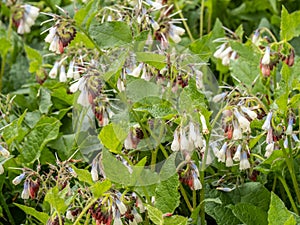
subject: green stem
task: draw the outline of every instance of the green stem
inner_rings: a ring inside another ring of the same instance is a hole
[[[189,37],[192,42],[194,41],[194,39],[188,25],[184,19],[184,17],[177,3],[177,1],[174,1],[175,6],[178,12],[179,12],[179,16],[181,17],[182,20],[183,18],[182,22],[187,32]]]
[[[81,219],[86,213],[89,209],[98,199],[99,198],[95,198],[91,200],[89,204],[87,204],[87,205],[82,211],[77,218],[73,225],[75,225],[79,224],[79,223]]]
[[[264,27],[261,29],[261,33],[265,31],[266,32],[270,35],[275,42],[277,42],[277,40],[275,36],[273,34],[268,28]]]
[[[11,225],[15,225],[14,219],[13,218],[7,205],[2,193],[0,193],[0,204],[2,208],[3,208],[7,215],[9,222]],[[2,191],[2,188],[1,189]]]
[[[204,154],[200,171],[200,181],[202,185],[202,189],[200,191],[200,211],[201,225],[205,225],[206,224],[205,217],[205,180],[204,181],[206,163],[208,153],[209,149],[209,145],[210,133],[206,138],[206,146]],[[217,119],[220,112],[219,112],[216,117],[212,125],[212,127],[216,124],[214,123]]]
[[[158,151],[158,146],[153,152],[152,150],[151,157],[151,170],[154,171],[155,171],[156,160]]]
[[[5,67],[6,63],[6,55],[5,53],[2,57],[1,67],[0,76],[0,92],[2,92],[2,85],[3,87],[2,83],[4,72]]]
[[[183,188],[182,184],[180,184],[180,190],[184,199],[186,203],[188,208],[190,211],[191,213],[193,210],[193,208],[185,191],[184,186]]]
[[[192,192],[193,196],[193,209],[195,209],[197,205],[197,201],[196,194],[197,194],[196,190],[193,190],[193,194]]]
[[[84,225],[86,225],[90,224],[90,218],[91,214],[89,213],[88,212]]]
[[[277,176],[276,174],[273,181],[272,192],[275,192],[275,190],[277,182]]]
[[[58,211],[57,214],[59,221],[59,225],[63,225],[62,219],[60,213]]]
[[[297,207],[291,194],[288,186],[285,180],[285,179],[280,176],[278,176],[278,178],[281,182],[286,192],[291,203],[293,209],[296,214],[299,215],[299,213]]]
[[[298,202],[299,205],[300,203],[300,192],[299,187],[295,173],[294,164],[292,159],[288,154],[285,149],[284,146],[281,146],[285,159],[286,163],[288,167],[289,172],[292,179],[292,181],[297,198]],[[288,135],[288,139],[290,152],[292,152],[290,137]]]
[[[204,20],[203,22],[204,18],[204,14],[203,16],[204,12],[204,8],[205,8],[204,4],[205,0],[201,0],[201,4],[200,19],[200,39],[203,35],[203,26]]]

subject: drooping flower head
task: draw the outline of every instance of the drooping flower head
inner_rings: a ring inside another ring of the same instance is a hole
[[[68,16],[64,17],[53,14],[43,13],[49,16],[52,16],[53,18],[49,20],[42,23],[43,24],[50,21],[55,21],[55,24],[51,27],[43,32],[42,33],[49,31],[49,32],[45,39],[45,42],[50,43],[49,50],[56,53],[57,54],[61,54],[64,52],[64,48],[69,45],[70,42],[75,38],[76,32],[75,25],[74,27],[73,22]],[[61,10],[64,12],[62,9]]]
[[[33,6],[28,4],[24,4],[26,5],[16,5],[13,11],[13,20],[14,24],[18,27],[17,32],[20,34],[29,33],[31,30],[31,26],[34,25],[35,21],[39,14],[39,8]]]

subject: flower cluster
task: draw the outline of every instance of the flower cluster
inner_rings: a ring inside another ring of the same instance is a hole
[[[259,29],[257,29],[251,39],[252,43],[258,47],[258,48],[263,50],[263,56],[261,57],[260,64],[260,68],[261,72],[264,77],[269,77],[271,72],[274,68],[279,62],[279,61],[283,61],[285,63],[289,66],[293,66],[294,63],[295,53],[294,49],[290,46],[287,46],[277,42],[271,43],[270,39],[266,36],[262,38],[261,33]]]
[[[24,4],[26,5],[16,5],[14,9],[13,16],[13,21],[14,23],[17,27],[17,32],[20,34],[29,33],[31,30],[31,26],[34,25],[35,21],[39,14],[39,8],[33,6],[28,4]]]
[[[69,17],[65,18],[54,14],[42,13],[51,16],[53,18],[42,23],[43,24],[51,21],[55,21],[55,23],[52,27],[42,32],[44,33],[48,31],[50,31],[49,32],[45,39],[45,42],[50,43],[49,50],[56,53],[57,54],[61,54],[64,52],[64,48],[69,45],[70,42],[74,39],[76,34],[76,30],[73,24],[73,22]]]
[[[83,69],[83,76],[74,82],[70,87],[70,91],[74,93],[79,90],[80,94],[76,102],[84,107],[88,107],[91,106],[95,116],[98,121],[100,126],[104,126],[108,124],[110,119],[114,114],[110,106],[110,100],[107,94],[104,90],[105,84],[99,72],[95,66],[91,64],[91,65]]]
[[[185,170],[181,169],[178,172],[180,181],[190,187],[191,190],[197,190],[202,189],[202,185],[199,179],[199,172],[197,167],[194,163],[194,162],[191,161],[187,163],[187,167]]]
[[[270,157],[274,150],[280,148],[279,141],[281,139],[283,139],[283,148],[288,149],[296,145],[300,142],[296,133],[293,129],[294,119],[295,118],[291,115],[290,114],[289,119],[287,123],[286,129],[282,132],[274,131],[274,128],[272,124],[273,113],[271,110],[267,115],[263,125],[261,128],[267,132],[266,141],[265,157],[267,158]]]
[[[253,106],[246,105],[242,99],[237,105],[233,106],[228,106],[223,112],[222,121],[223,121],[222,125],[225,136],[225,141],[219,151],[216,146],[213,146],[213,150],[216,156],[220,162],[224,162],[228,168],[234,165],[234,161],[240,162],[240,170],[242,170],[250,168],[250,164],[248,160],[248,155],[249,151],[248,144],[248,137],[251,132],[250,125],[252,121],[257,119],[258,115],[256,111],[257,107]],[[214,97],[212,100],[216,102],[220,100],[228,97],[228,93],[224,92]],[[231,104],[237,104],[235,102]]]
[[[3,158],[8,159],[10,156],[10,152],[0,144],[0,154]],[[4,169],[3,164],[6,160],[4,160],[4,161],[0,163],[0,174],[3,174],[4,173]]]
[[[166,49],[169,45],[169,37],[174,43],[178,43],[181,41],[181,37],[185,33],[184,29],[174,24],[180,23],[182,19],[171,18],[179,12],[171,13],[174,9],[174,5],[168,5],[164,3],[157,1],[152,1],[148,0],[146,1],[139,1],[136,7],[136,12],[140,12],[136,16],[137,21],[141,28],[144,29],[150,27],[152,28],[154,33],[155,39],[161,43],[161,48]],[[153,12],[158,13],[155,17],[157,19],[154,19]],[[152,40],[149,41],[152,42]]]
[[[135,225],[143,221],[142,217],[141,217],[136,208],[136,207],[131,204],[125,204],[124,201],[129,202],[132,200],[136,201],[133,196],[125,196],[118,192],[116,193],[111,193],[109,197],[105,197],[98,199],[98,201],[90,207],[89,211],[92,216],[95,220],[97,224],[102,224],[109,225],[113,222],[114,225],[121,225],[126,224],[131,225]]]
[[[216,58],[221,59],[222,63],[224,66],[228,66],[230,62],[230,60],[234,60],[238,58],[237,52],[232,49],[227,42],[226,42],[219,46],[218,45],[218,49],[214,52],[213,56]]]
[[[208,131],[205,118],[201,120],[202,124],[202,130],[200,130],[200,125],[197,123],[192,121],[191,120],[187,126],[181,126],[174,131],[172,144],[171,145],[171,150],[174,151],[181,151],[185,156],[186,160],[189,160],[191,156],[194,149],[198,149],[201,150],[205,145],[205,141],[204,143],[202,133],[208,132]]]

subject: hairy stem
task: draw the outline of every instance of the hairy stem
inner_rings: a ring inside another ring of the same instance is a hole
[[[200,11],[201,9],[200,14],[200,39],[203,35],[203,26],[204,20],[203,22],[204,18],[204,14],[203,16],[204,12],[204,8],[205,8],[204,4],[205,0],[201,0],[201,7]]]
[[[187,204],[187,206],[191,213],[193,210],[193,208],[185,191],[184,186],[183,188],[182,184],[180,184],[180,190],[184,199],[186,204]]]
[[[291,203],[293,209],[296,214],[299,215],[299,213],[297,207],[291,194],[288,186],[284,178],[280,176],[276,177],[280,180],[286,192]]]

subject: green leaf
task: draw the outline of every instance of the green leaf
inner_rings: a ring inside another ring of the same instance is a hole
[[[290,14],[288,12],[284,6],[282,6],[281,17],[280,34],[281,40],[289,41],[290,40],[300,35],[300,25],[298,21],[300,20],[300,11],[297,11]]]
[[[294,220],[290,219],[290,218],[293,214],[287,209],[282,201],[277,195],[272,192],[271,195],[271,200],[269,209],[268,214],[268,223],[269,225],[288,224],[294,225],[296,224],[295,217]],[[289,223],[286,222],[288,221]]]
[[[181,111],[184,112],[188,112],[193,113],[195,109],[197,109],[204,113],[205,115],[207,111],[205,95],[203,93],[199,92],[196,86],[195,80],[194,79],[190,79],[189,81],[189,85],[183,89],[182,93],[180,94],[179,105]]]
[[[146,52],[136,52],[136,58],[138,62],[142,62],[150,65],[160,70],[164,68],[166,64],[166,56],[163,55]]]
[[[259,77],[260,71],[258,66],[259,64],[260,63],[256,64],[254,63],[242,58],[238,58],[238,59],[231,62],[230,65],[230,69],[232,73],[231,75],[235,78],[239,79],[238,80],[234,79],[235,83],[238,85],[240,82],[250,88],[251,87],[253,82],[258,75]]]
[[[110,63],[110,65],[109,70],[105,73],[103,75],[104,80],[108,81],[111,77],[119,72],[123,67],[126,60],[128,56],[128,51],[126,50],[124,50],[120,52],[117,57],[115,56],[113,56],[113,63]],[[116,52],[112,53],[115,54],[115,53]]]
[[[54,148],[58,154],[59,158],[62,160],[66,160],[74,153],[73,149],[75,137],[75,134],[66,134],[68,135],[63,135],[58,138],[57,138],[49,143],[49,148],[50,146],[53,150]]]
[[[49,110],[53,104],[52,105],[51,96],[49,89],[42,87],[40,89],[39,95],[40,93],[40,98],[39,109],[41,113],[46,114],[50,111]]]
[[[78,44],[81,45],[83,44],[85,47],[92,49],[95,47],[93,43],[85,34],[81,32],[77,32],[75,37],[70,44],[69,47],[76,47]]]
[[[26,45],[24,46],[25,50],[30,63],[29,71],[30,73],[34,73],[39,70],[42,65],[42,55],[36,50]]]
[[[188,223],[188,218],[181,216],[176,215],[169,217],[165,217],[164,219],[164,223],[162,224],[167,225],[187,225]]]
[[[26,133],[26,131],[25,127],[22,126],[22,123],[26,115],[27,111],[27,110],[17,119],[16,119],[6,126],[1,128],[1,131],[3,128],[3,132],[2,135],[6,143],[9,145],[16,139],[20,141],[22,140]]]
[[[173,117],[173,116],[177,114],[177,112],[173,107],[173,105],[169,102],[160,98],[156,97],[152,97],[143,99],[144,100],[141,104],[141,106],[138,106],[134,108],[135,111],[146,112],[150,113],[154,118],[162,118],[169,119]]]
[[[190,49],[190,50],[196,54],[198,54],[204,62],[207,62],[212,54],[213,52],[211,49],[209,44],[211,43],[211,34],[212,33],[208,34],[199,39],[198,39],[192,43],[191,42]]]
[[[233,214],[245,224],[250,225],[258,225],[256,224],[264,225],[268,225],[267,218],[268,217],[267,212],[260,208],[249,203],[243,202],[235,205],[231,205],[230,207],[232,210]]]
[[[56,139],[59,133],[59,128],[61,124],[62,123],[58,120],[54,118],[46,117],[42,117],[35,126],[26,137],[23,148],[21,150],[21,155],[20,155],[22,163],[30,163],[38,159],[43,149],[49,141]]]
[[[177,154],[173,153],[174,154],[170,155],[163,165],[159,175],[160,177],[160,182],[157,186],[155,191],[156,193],[156,198],[155,207],[162,211],[164,213],[173,213],[175,209],[179,206],[180,200],[180,195],[178,191],[179,183],[179,179],[178,175],[176,171],[175,159]]]
[[[93,185],[94,183],[92,179],[91,174],[87,169],[82,169],[76,168],[73,164],[72,166],[73,170],[76,172],[78,180],[83,181],[81,182],[85,182],[90,185]]]
[[[211,190],[207,193],[206,198],[219,198],[223,204],[221,206],[219,203],[211,202],[207,202],[205,205],[205,212],[216,220],[217,224],[228,225],[232,225],[241,224],[240,220],[235,217],[230,208],[227,207],[231,204],[232,204],[232,200],[230,196],[226,193],[221,192],[216,190]]]
[[[130,185],[130,179],[131,175],[129,172],[127,167],[123,165],[121,161],[118,160],[114,157],[112,155],[109,151],[104,148],[103,147],[102,153],[103,151],[102,159],[102,163],[104,172],[107,178],[111,180],[112,182],[123,185]]]
[[[0,40],[1,45],[0,46],[0,54],[3,58],[7,53],[9,49],[10,49],[12,45],[10,41],[6,38],[5,37],[1,37]]]
[[[160,182],[157,186],[155,191],[156,193],[156,198],[155,207],[162,211],[164,213],[173,213],[175,209],[179,206],[180,200],[180,195],[178,191],[179,183],[179,178],[177,173],[170,177],[166,180]]]
[[[65,198],[66,197],[64,193],[63,192],[59,192],[58,187],[55,186],[55,187],[48,190],[44,200],[47,202],[60,213],[64,213],[66,210],[68,206],[66,203]]]
[[[163,221],[163,213],[159,210],[156,208],[150,205],[147,205],[147,209],[148,211],[149,217],[154,224],[158,225],[162,225],[164,224]]]
[[[125,22],[117,21],[109,22],[105,22],[101,24],[96,20],[93,20],[90,27],[89,32],[90,35],[97,45],[101,48],[109,48],[116,47],[131,43],[132,39],[132,36],[130,28]]]
[[[37,219],[44,224],[46,224],[49,218],[48,214],[44,213],[45,212],[40,212],[35,209],[31,207],[28,207],[28,206],[15,203],[13,204],[15,205],[21,209],[28,215],[34,216]]]
[[[87,29],[88,29],[90,24],[96,13],[98,13],[98,7],[99,1],[90,0],[87,4],[86,4],[80,9],[75,13],[74,18],[76,23],[79,27],[83,27]]]
[[[97,182],[95,183],[90,187],[94,197],[97,198],[101,197],[103,194],[111,188],[111,182],[109,180],[105,180],[101,182]]]
[[[102,144],[108,149],[112,152],[116,153],[120,153],[122,149],[123,145],[123,142],[127,136],[127,132],[119,125],[114,123],[111,123],[104,127],[103,127],[99,135],[99,139],[100,139]]]
[[[144,98],[151,97],[159,97],[160,95],[160,87],[157,85],[153,83],[146,81],[142,79],[135,79],[128,84],[127,87],[126,91],[128,99],[129,99],[133,102],[137,102],[143,100]]]
[[[215,42],[213,41],[219,38],[223,38],[225,34],[223,29],[222,24],[219,19],[217,19],[214,26],[213,30],[209,34],[202,37],[203,38],[198,39],[192,43],[191,44],[189,47],[191,51],[199,55],[201,59],[205,62],[207,62],[209,58],[215,50],[216,50],[217,46],[222,45],[218,42]]]

